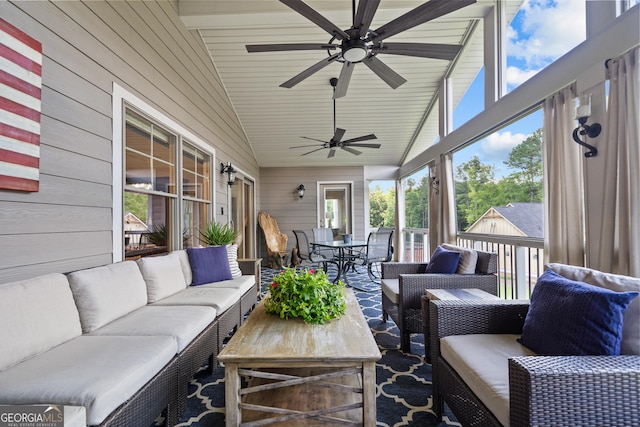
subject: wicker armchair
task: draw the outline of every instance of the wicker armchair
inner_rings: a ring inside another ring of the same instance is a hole
[[[400,330],[401,351],[410,352],[410,335],[414,333],[423,334],[423,325],[421,303],[421,296],[425,294],[425,289],[453,289],[478,288],[494,295],[498,293],[497,270],[497,253],[478,251],[478,258],[474,274],[424,274],[428,263],[409,263],[391,262],[382,264],[382,313],[384,323],[391,317]]]
[[[625,426],[640,425],[640,356],[527,356],[509,358],[509,411],[510,425],[519,427],[536,426],[584,426],[607,425]],[[529,305],[529,301],[430,301],[429,320],[433,384],[433,407],[439,420],[442,418],[443,402],[447,404],[463,426],[498,426],[502,425],[455,371],[443,358],[440,351],[440,338],[452,335],[483,334],[520,334]]]

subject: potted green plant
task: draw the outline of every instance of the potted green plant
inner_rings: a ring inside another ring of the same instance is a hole
[[[267,297],[264,303],[265,313],[279,315],[282,319],[301,318],[307,323],[322,324],[344,315],[346,308],[346,298],[342,280],[335,283],[331,282],[324,271],[315,269],[296,270],[295,268],[286,268],[274,277]]]
[[[239,235],[239,232],[230,224],[222,224],[213,220],[212,222],[208,223],[206,227],[200,230],[200,240],[205,244],[209,246],[214,246],[231,245],[235,242]]]

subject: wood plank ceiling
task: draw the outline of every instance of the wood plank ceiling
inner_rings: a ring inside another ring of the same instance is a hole
[[[379,55],[380,59],[406,79],[407,83],[393,90],[363,64],[356,64],[346,97],[336,99],[337,126],[346,129],[344,139],[375,133],[381,149],[363,148],[360,156],[338,149],[334,158],[327,158],[328,149],[301,156],[320,145],[301,136],[328,141],[334,133],[332,89],[328,80],[339,75],[342,64],[333,63],[289,90],[278,86],[328,55],[323,51],[309,51],[246,53],[245,44],[298,43],[328,43],[330,35],[277,0],[206,1],[180,0],[180,15],[189,28],[199,31],[223,82],[260,166],[265,167],[300,166],[353,166],[400,165],[428,147],[438,137],[437,98],[438,85],[447,71],[455,79],[453,102],[458,102],[479,71],[483,61],[483,18],[494,4],[494,0],[484,0],[389,38],[389,42],[408,42],[466,44],[457,58],[451,61],[393,55]],[[307,0],[307,4],[344,30],[351,26],[352,2],[348,0]],[[418,6],[425,1],[382,0],[371,26],[376,28]],[[308,149],[293,149],[289,147],[311,144]]]

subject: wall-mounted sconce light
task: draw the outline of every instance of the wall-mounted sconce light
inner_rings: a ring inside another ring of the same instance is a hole
[[[575,142],[590,150],[584,153],[585,157],[589,158],[597,155],[597,148],[586,143],[586,137],[595,138],[600,134],[602,129],[600,123],[595,123],[591,125],[587,125],[586,123],[591,113],[591,94],[586,94],[586,93],[579,96],[579,104],[576,109],[576,118],[580,124],[573,132],[573,138]],[[585,142],[579,137],[584,136],[585,138]]]
[[[302,199],[304,196],[305,192],[305,188],[303,184],[300,184],[297,188],[297,193],[300,199]]]
[[[222,174],[227,174],[227,182],[230,187],[234,184],[236,177],[236,172],[231,163],[226,163],[228,164],[221,163],[221,167],[220,172]]]

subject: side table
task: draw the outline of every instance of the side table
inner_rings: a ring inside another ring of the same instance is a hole
[[[492,300],[501,299],[497,296],[489,293],[480,289],[473,288],[471,289],[426,289],[425,294],[421,298],[421,303],[423,324],[423,328],[425,348],[425,360],[431,364],[430,349],[429,318],[429,302],[435,300]]]

